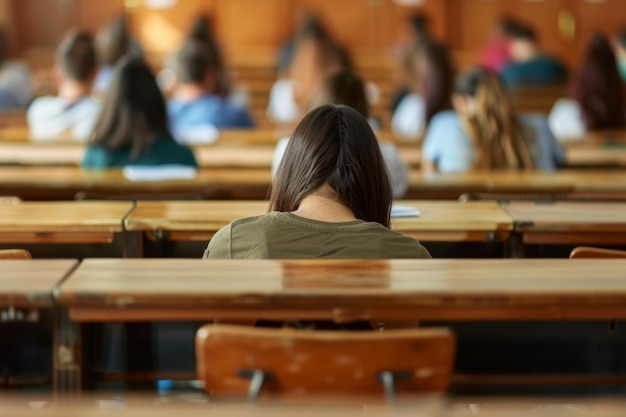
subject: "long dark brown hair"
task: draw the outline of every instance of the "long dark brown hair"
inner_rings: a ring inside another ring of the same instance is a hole
[[[137,155],[157,137],[167,140],[173,140],[168,127],[166,108],[164,100],[153,73],[141,57],[133,56],[126,56],[116,65],[111,85],[104,99],[102,108],[89,141],[91,145],[103,146],[109,149],[114,150],[131,147],[133,155]]]
[[[333,189],[338,200],[353,211],[357,218],[365,221],[377,222],[389,228],[392,193],[389,179],[376,137],[365,118],[356,110],[346,106],[328,104],[312,110],[297,126],[289,142],[273,182],[270,200],[270,211],[288,212],[295,211],[305,197],[326,184]]]
[[[489,70],[478,68],[466,72],[458,77],[454,93],[475,99],[477,108],[475,114],[471,117],[460,116],[462,121],[468,132],[477,155],[474,164],[474,169],[534,169],[530,140],[537,138],[529,136],[520,125],[511,100],[498,76]]]
[[[617,68],[617,62],[609,42],[603,35],[596,33],[592,37],[588,45],[575,79],[573,83],[572,94],[578,103],[582,111],[581,115],[587,130],[625,127],[626,122],[625,118],[624,99],[622,81]]]
[[[425,119],[427,124],[435,114],[441,111],[446,110],[451,108],[451,97],[453,88],[455,71],[449,51],[446,45],[432,39],[425,39],[417,48],[416,53],[416,59],[424,61],[425,71],[421,79],[421,93],[423,96],[425,104]]]

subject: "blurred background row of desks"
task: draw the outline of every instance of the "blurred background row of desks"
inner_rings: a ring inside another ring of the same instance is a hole
[[[271,168],[273,154],[276,143],[286,132],[271,130],[233,130],[221,132],[218,141],[212,144],[194,146],[193,149],[200,166],[220,168]],[[0,165],[80,165],[85,151],[85,145],[70,141],[58,141],[38,143],[28,142],[28,136],[23,140],[1,140],[5,139],[15,139],[16,132],[9,134],[0,132]],[[602,134],[594,133],[582,139],[564,142],[566,157],[565,166],[585,168],[613,168],[626,166],[626,132],[607,132]],[[396,136],[390,132],[384,132],[380,134],[381,140],[393,143],[397,146],[402,159],[412,168],[419,168],[421,161],[421,145],[419,140],[410,140]],[[21,135],[28,135],[26,131]],[[24,137],[18,134],[17,138]]]
[[[204,246],[218,230],[235,219],[264,214],[269,204],[265,201],[80,201],[54,202],[26,202],[0,205],[0,243],[8,245],[31,244],[110,244],[116,242],[122,243],[123,255],[129,257],[140,257],[144,255],[143,244],[149,241],[174,241],[199,242]],[[507,244],[506,256],[519,257],[524,255],[524,246],[531,244],[581,244],[626,245],[626,202],[514,202],[499,204],[494,201],[472,201],[468,202],[399,200],[395,205],[418,209],[419,217],[392,217],[392,229],[422,241],[433,242],[498,242]]]
[[[160,181],[130,181],[124,177],[122,170],[116,169],[97,171],[84,170],[77,166],[0,166],[0,196],[12,195],[27,200],[70,200],[76,198],[78,194],[101,198],[140,196],[195,199],[263,199],[268,197],[272,179],[270,169],[200,168],[193,179]],[[411,172],[409,189],[405,199],[457,199],[464,194],[472,194],[472,198],[488,193],[512,194],[551,200],[571,199],[612,200],[626,200],[626,171],[614,170],[564,170],[553,173],[531,172],[486,172],[423,174],[417,171]]]

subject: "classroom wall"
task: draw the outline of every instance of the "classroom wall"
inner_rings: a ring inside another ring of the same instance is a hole
[[[626,22],[623,0],[413,0],[414,5],[401,5],[399,0],[179,0],[172,9],[155,10],[145,7],[144,0],[0,0],[0,14],[15,27],[18,50],[23,56],[31,56],[53,48],[67,28],[74,26],[95,30],[114,15],[123,12],[127,14],[138,38],[153,61],[158,62],[180,43],[185,29],[197,13],[209,13],[214,17],[218,36],[231,62],[238,63],[273,62],[275,52],[290,33],[300,11],[306,9],[314,11],[323,17],[334,34],[354,52],[363,56],[389,56],[395,43],[400,42],[407,28],[403,23],[412,13],[421,12],[430,16],[432,32],[449,42],[461,67],[472,64],[476,51],[489,36],[496,18],[506,13],[531,22],[536,28],[546,49],[571,65],[576,65],[586,40],[593,31],[601,29],[612,35]]]

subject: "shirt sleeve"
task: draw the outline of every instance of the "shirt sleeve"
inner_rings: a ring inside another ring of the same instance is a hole
[[[232,259],[231,245],[232,229],[231,223],[217,232],[210,241],[204,253],[203,259]]]

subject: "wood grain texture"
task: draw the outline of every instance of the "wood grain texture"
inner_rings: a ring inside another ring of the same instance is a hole
[[[23,260],[32,259],[32,255],[28,251],[21,249],[5,249],[0,251],[0,260]]]
[[[222,318],[266,318],[270,319],[315,318],[342,321],[362,319],[457,319],[463,320],[580,319],[626,318],[626,260],[510,259],[482,260],[393,260],[389,261],[343,260],[288,261],[266,260],[237,261],[97,259],[89,259],[84,261],[72,276],[61,287],[59,302],[69,308],[73,318],[79,321],[150,320],[165,319],[180,320]]]
[[[0,205],[0,233],[6,234],[11,233],[47,233],[51,232],[68,233],[76,233],[104,232],[113,233],[122,231],[122,221],[125,215],[129,213],[133,206],[133,202],[68,201],[70,202],[24,202],[13,205]]]
[[[623,234],[626,241],[626,203],[612,202],[561,202],[545,203],[523,202],[512,202],[503,206],[516,223],[516,229],[523,232],[601,232]]]
[[[605,259],[626,258],[626,251],[618,250],[604,249],[602,248],[584,247],[581,246],[574,249],[570,254],[570,259]]]
[[[52,296],[53,290],[77,264],[77,260],[16,260],[0,262],[0,307],[18,307],[31,308],[52,306]]]
[[[408,375],[395,383],[398,393],[442,393],[447,390],[455,356],[455,338],[448,329],[419,329],[378,332],[367,331],[357,332],[295,331],[291,329],[262,329],[240,326],[207,325],[198,330],[196,338],[196,353],[198,376],[205,384],[205,389],[212,398],[227,397],[244,398],[248,390],[250,379],[241,377],[239,373],[242,369],[270,372],[273,376],[263,387],[261,393],[266,395],[296,398],[309,398],[322,395],[334,397],[349,396],[384,396],[383,386],[379,379],[381,372],[404,372]]]
[[[447,240],[453,237],[455,241],[472,240],[486,240],[485,234],[494,233],[501,239],[507,236],[512,227],[511,218],[494,202],[472,202],[464,204],[454,201],[396,201],[398,205],[415,207],[421,211],[420,217],[392,218],[392,229],[417,238],[428,237],[429,240]],[[125,228],[130,231],[146,231],[189,232],[184,238],[202,240],[207,239],[218,230],[235,219],[265,214],[268,208],[268,202],[262,201],[139,201],[131,214],[125,221]]]

